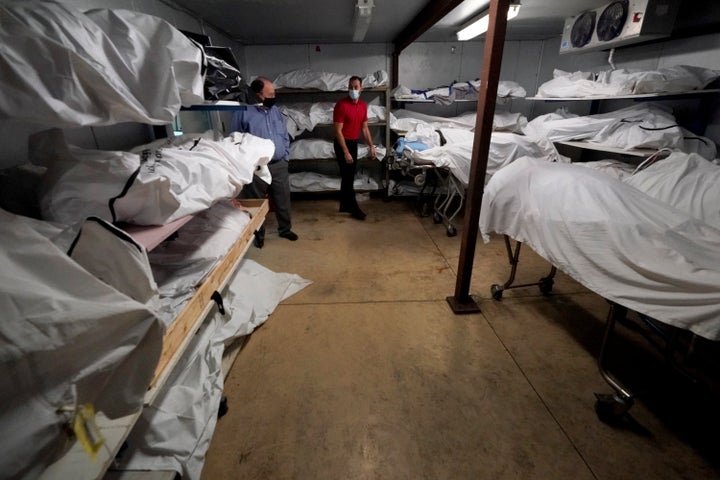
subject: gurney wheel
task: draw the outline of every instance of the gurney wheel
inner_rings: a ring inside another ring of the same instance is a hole
[[[554,283],[554,279],[544,279],[540,281],[538,285],[540,290],[542,294],[547,295],[551,293],[553,288]]]
[[[503,287],[497,284],[493,284],[490,289],[492,298],[495,300],[501,300],[503,293]]]
[[[439,224],[442,222],[442,218],[441,217],[438,213],[434,213],[433,216],[433,220],[434,224]]]
[[[452,225],[451,225],[447,227],[447,236],[449,237],[453,237],[457,235],[457,231],[455,227]]]
[[[599,419],[606,424],[616,424],[625,416],[634,403],[632,398],[624,399],[614,394],[596,394],[595,410]]]

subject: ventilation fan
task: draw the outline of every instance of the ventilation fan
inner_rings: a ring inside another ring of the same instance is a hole
[[[620,0],[609,4],[603,11],[599,18],[596,31],[598,40],[603,41],[608,41],[613,39],[620,35],[627,19],[628,9],[628,0]]]
[[[680,0],[615,0],[595,9],[586,11],[575,16],[566,19],[560,47],[560,53],[576,53],[595,50],[609,49],[625,45],[669,36],[672,30],[679,7]]]
[[[581,48],[588,44],[592,38],[595,27],[596,11],[588,11],[583,13],[577,18],[573,24],[570,37],[571,43],[574,48]]]

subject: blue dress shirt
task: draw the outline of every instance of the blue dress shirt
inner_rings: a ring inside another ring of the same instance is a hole
[[[250,134],[273,141],[275,147],[275,151],[271,161],[283,160],[287,161],[289,156],[290,137],[283,117],[278,108],[274,106],[269,109],[262,106],[248,106],[245,110],[235,111],[231,123],[231,131],[236,131]]]

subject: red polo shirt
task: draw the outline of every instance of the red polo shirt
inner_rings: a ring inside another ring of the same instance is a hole
[[[333,117],[333,123],[343,123],[342,133],[345,140],[358,140],[360,133],[362,123],[368,121],[367,112],[367,104],[362,100],[358,100],[356,104],[348,95],[337,102],[334,108]]]

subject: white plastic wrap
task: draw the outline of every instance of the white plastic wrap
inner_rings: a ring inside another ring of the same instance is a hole
[[[276,88],[313,88],[325,91],[338,91],[347,90],[349,81],[351,75],[347,74],[316,71],[308,69],[300,69],[281,74],[272,82]],[[371,88],[385,86],[388,84],[388,76],[387,72],[380,70],[362,77],[362,84],[363,88]]]
[[[314,172],[299,172],[290,174],[290,184],[292,192],[311,192],[334,191],[340,191],[341,177],[334,177]],[[355,177],[353,186],[355,190],[377,190],[379,186],[376,180],[361,172],[359,172]]]
[[[590,72],[567,72],[560,70],[554,70],[553,79],[544,83],[539,87],[537,96],[547,98],[579,98],[597,96],[611,96],[656,93],[667,93],[691,91],[704,88],[711,82],[720,76],[719,71],[693,66],[680,65],[649,71],[625,69],[602,71],[595,74]]]
[[[61,455],[69,444],[65,426],[78,405],[89,403],[110,418],[117,418],[132,413],[140,407],[160,355],[163,331],[161,324],[147,307],[112,288],[88,272],[21,218],[0,210],[0,307],[4,317],[0,325],[0,354],[3,374],[0,378],[0,431],[3,435],[0,470],[5,478],[33,477]],[[113,255],[120,255],[122,250],[115,250]]]
[[[151,405],[145,408],[128,441],[130,447],[123,457],[121,465],[123,469],[138,470],[173,470],[181,474],[183,479],[200,479],[206,453],[216,425],[218,408],[223,388],[221,365],[224,347],[237,338],[250,334],[267,320],[280,302],[306,287],[311,282],[293,274],[275,273],[250,260],[243,260],[222,296],[226,315],[216,314],[204,323],[167,383],[168,387]],[[231,404],[229,408],[241,408],[241,405]]]
[[[290,151],[289,160],[324,159],[336,159],[333,142],[325,139],[302,139],[294,141],[290,145]],[[367,158],[370,153],[369,148],[366,144],[358,143],[358,158]],[[387,149],[380,145],[376,145],[376,153],[378,160],[383,160]]]
[[[693,332],[712,341],[720,339],[720,258],[720,230],[703,222],[605,174],[571,164],[553,164],[530,158],[521,158],[499,171],[485,187],[480,216],[480,231],[487,242],[489,233],[505,234],[528,245],[541,256],[591,290],[608,299],[661,321]]]
[[[448,128],[458,128],[470,130],[474,130],[476,122],[476,111],[469,112],[453,117],[444,117],[431,115],[404,109],[396,109],[391,112],[390,127],[394,130],[400,132],[407,132],[412,130],[417,125],[428,125],[435,129]],[[493,122],[493,130],[498,131],[505,131],[521,133],[523,128],[527,125],[527,118],[520,113],[514,113],[502,111],[498,111],[494,113]]]
[[[546,138],[552,141],[585,140],[602,146],[626,149],[642,148],[659,150],[665,148],[699,154],[708,159],[716,158],[716,147],[713,141],[704,137],[696,136],[678,125],[670,109],[660,104],[643,103],[610,112],[585,116],[577,116],[561,110],[557,112],[539,116],[529,122],[524,129],[525,134],[534,138]]]
[[[405,154],[414,161],[420,163],[431,163],[438,167],[449,168],[453,175],[464,185],[468,185],[474,133],[466,130],[454,129],[441,129],[441,132],[447,141],[446,145],[421,151],[406,150]],[[549,141],[541,139],[534,140],[524,136],[506,132],[493,132],[491,139],[485,182],[489,180],[498,170],[522,156],[530,156],[552,162],[568,160],[559,155],[554,147]]]
[[[400,101],[431,101],[435,103],[446,105],[451,104],[457,101],[473,101],[478,99],[478,95],[481,83],[478,79],[464,82],[456,82],[449,86],[444,86],[436,88],[423,90],[413,90],[403,85],[399,85],[393,89],[392,94],[393,98]],[[526,90],[516,82],[512,81],[500,81],[498,85],[497,96],[503,98],[511,97],[518,98],[524,98],[526,95]]]
[[[215,141],[210,133],[184,136],[161,140],[134,149],[130,152],[88,150],[65,145],[64,140],[57,130],[50,136],[34,137],[36,145],[32,160],[36,163],[49,164],[40,201],[41,211],[45,219],[70,224],[90,216],[95,216],[111,221],[120,221],[140,225],[162,225],[177,219],[206,209],[221,199],[236,197],[244,185],[251,182],[257,166],[266,165],[273,154],[274,148],[272,141],[246,134],[234,132],[231,136]]]
[[[178,30],[162,19],[134,11],[97,9],[84,12],[54,1],[10,0],[0,4],[2,23],[0,30],[0,90],[0,117],[58,127],[105,125],[131,121],[153,124],[170,124],[182,106],[203,102],[202,51]]]
[[[318,102],[314,103],[296,103],[279,105],[278,107],[285,118],[286,126],[291,137],[295,137],[304,131],[311,131],[319,124],[333,124],[333,118],[334,102]],[[368,105],[368,123],[385,122],[385,107],[377,105]]]

